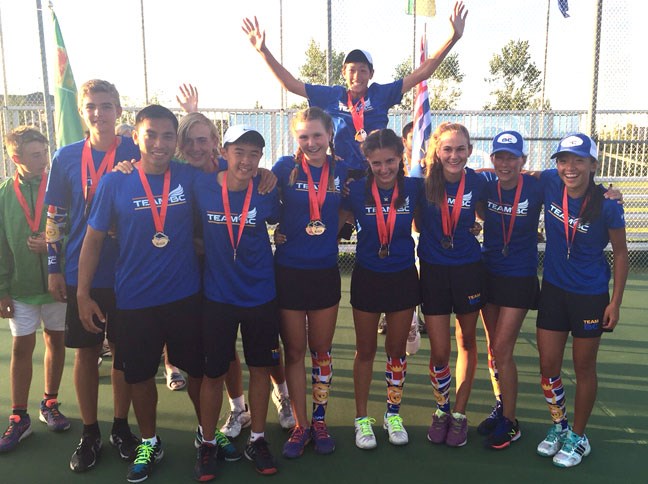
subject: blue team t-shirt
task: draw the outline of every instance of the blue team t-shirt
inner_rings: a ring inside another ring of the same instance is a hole
[[[54,155],[48,181],[45,203],[66,209],[68,213],[68,234],[65,246],[65,265],[64,272],[66,283],[73,286],[78,285],[78,262],[82,244],[85,236],[87,220],[85,213],[86,209],[86,202],[84,196],[87,187],[92,182],[90,178],[83,183],[81,177],[82,164],[81,160],[85,139],[57,149]],[[111,237],[107,237],[104,243],[95,275],[92,282],[92,288],[110,288],[114,287],[115,267],[118,251],[117,241]],[[121,141],[116,150],[115,163],[125,160],[140,159],[139,149],[133,142],[131,138],[121,136]],[[95,170],[99,168],[106,152],[92,149],[92,154]]]
[[[412,236],[412,223],[414,216],[414,212],[423,194],[423,184],[421,179],[404,177],[404,204],[396,209],[396,216],[394,230],[389,249],[389,255],[381,259],[378,254],[381,245],[379,241],[376,216],[376,208],[371,191],[367,186],[367,177],[349,184],[350,193],[343,201],[343,209],[353,212],[356,222],[357,235],[356,258],[357,263],[364,268],[377,272],[398,272],[413,266],[415,262],[414,243]],[[384,190],[378,189],[381,200],[381,210],[380,214],[386,222],[393,194],[393,189]]]
[[[328,113],[333,119],[335,130],[334,144],[337,155],[344,159],[343,164],[349,169],[367,169],[367,164],[360,148],[360,143],[355,140],[356,132],[348,105],[348,99],[347,88],[340,86],[329,86],[305,84],[305,87],[309,105],[319,107]],[[367,134],[374,130],[387,128],[388,122],[388,109],[402,101],[402,80],[398,80],[391,83],[385,84],[371,83],[364,99],[365,103],[364,112],[364,129]],[[354,99],[351,101],[355,104],[359,99]]]
[[[295,158],[291,156],[284,156],[277,161],[272,169],[278,180],[277,185],[280,191],[281,203],[280,232],[286,236],[286,242],[276,246],[275,257],[276,263],[282,266],[301,269],[323,269],[336,266],[338,261],[338,251],[337,234],[341,196],[341,189],[346,179],[346,170],[337,162],[334,171],[334,180],[335,190],[328,189],[326,197],[320,213],[322,220],[326,227],[325,232],[318,236],[307,235],[305,229],[310,221],[307,176],[300,165],[294,185],[289,184],[290,175],[295,165]],[[310,166],[310,171],[315,186],[318,190],[322,168]]]
[[[237,246],[235,258],[226,222],[221,186],[216,173],[201,175],[195,186],[195,192],[198,214],[202,225],[205,250],[204,295],[212,301],[244,307],[253,307],[267,303],[276,297],[272,249],[270,242],[266,223],[276,223],[279,218],[279,202],[277,188],[265,195],[259,195],[258,190],[260,175],[254,178],[251,199],[242,235]],[[240,225],[240,218],[247,190],[241,191],[228,191],[229,195],[234,243],[237,243]]]
[[[615,200],[604,199],[601,213],[596,219],[587,223],[578,225],[571,248],[569,258],[567,258],[567,242],[565,234],[562,201],[564,186],[556,169],[544,171],[541,176],[544,191],[546,246],[543,277],[547,281],[569,292],[593,295],[607,293],[609,289],[610,269],[605,256],[604,249],[609,241],[609,229],[625,228],[625,223],[623,207]],[[569,235],[570,239],[574,222],[580,213],[583,198],[572,199],[568,197]]]
[[[505,276],[520,277],[537,275],[538,252],[537,247],[537,234],[539,217],[543,202],[543,193],[541,181],[530,175],[523,174],[523,183],[512,233],[508,246],[508,255],[504,256],[502,252],[504,245],[504,233],[508,234],[511,221],[512,208],[517,187],[510,190],[501,189],[502,200],[498,197],[497,178],[487,183],[487,201],[485,213],[482,253],[487,270],[492,274]]]
[[[477,203],[486,200],[486,181],[484,177],[476,173],[471,168],[465,168],[465,183],[464,192],[459,219],[453,236],[453,247],[449,249],[443,248],[441,242],[444,237],[441,212],[440,207],[430,202],[424,196],[421,204],[420,227],[420,235],[418,249],[418,257],[429,264],[446,265],[462,265],[477,262],[482,258],[479,243],[474,235],[470,231],[475,223],[475,208]],[[460,182],[452,183],[446,182],[445,187],[451,217]]]
[[[97,191],[88,223],[93,228],[100,231],[108,231],[112,226],[116,228],[120,248],[117,262],[115,287],[118,309],[137,309],[162,305],[179,300],[199,292],[200,288],[200,276],[193,244],[193,187],[196,180],[205,174],[187,164],[172,161],[169,168],[171,172],[170,187],[164,232],[170,239],[164,248],[156,248],[151,242],[157,231],[147,197],[138,174],[111,173],[102,178]],[[146,175],[159,212],[164,175]]]

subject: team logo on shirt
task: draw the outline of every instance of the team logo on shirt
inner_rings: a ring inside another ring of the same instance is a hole
[[[186,200],[183,187],[180,183],[176,188],[170,191],[168,197],[168,206],[171,207],[171,206],[185,204]],[[150,206],[149,202],[146,196],[142,197],[133,198],[132,201],[135,207],[135,210],[148,209]],[[162,203],[162,197],[159,195],[155,195],[154,198],[156,206],[160,206]]]
[[[206,214],[207,218],[207,222],[211,224],[226,224],[226,215],[222,212],[207,211]],[[254,207],[249,209],[245,222],[245,226],[256,226],[257,211],[256,207]],[[241,218],[241,214],[231,214],[231,223],[240,225]]]
[[[409,196],[407,196],[404,205],[401,207],[397,208],[397,214],[404,213],[410,213],[410,203]],[[365,206],[365,215],[375,216],[376,212],[376,206]],[[389,214],[389,205],[381,207],[383,214]]]
[[[307,180],[297,180],[294,185],[296,191],[304,191],[308,192],[308,185]],[[340,187],[340,180],[339,176],[334,178],[334,182],[335,192],[340,192],[341,188]],[[319,190],[319,183],[314,181],[314,186],[316,190]],[[327,187],[327,192],[333,192],[332,189]]]
[[[338,110],[342,112],[350,113],[351,112],[348,106],[348,105],[341,101],[339,101]],[[364,108],[365,112],[374,110],[370,99],[365,99]]]
[[[578,221],[577,231],[581,233],[587,233],[589,229],[590,223],[581,223],[577,217],[573,217],[568,214],[568,223],[570,228],[573,228],[576,222]],[[562,207],[553,202],[549,208],[549,213],[555,218],[562,224],[564,219]]]
[[[488,199],[488,210],[496,213],[510,216],[512,213],[512,204],[501,204],[497,201],[492,200]],[[529,203],[528,199],[518,202],[517,212],[517,216],[527,216],[528,214]]]
[[[471,208],[472,196],[472,192],[463,195],[461,208],[464,209],[469,209]],[[457,197],[452,196],[448,196],[447,198],[447,202],[449,207],[454,207],[455,203],[455,198]]]

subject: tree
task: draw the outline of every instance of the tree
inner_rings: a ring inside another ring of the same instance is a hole
[[[490,94],[494,97],[494,101],[485,105],[483,109],[492,110],[518,110],[541,109],[541,99],[539,95],[542,81],[541,72],[531,60],[528,41],[516,40],[510,40],[502,49],[501,53],[494,55],[489,62],[490,68],[490,76],[484,80],[494,87]],[[549,102],[545,101],[543,108],[549,108]]]
[[[299,68],[299,79],[306,83],[324,85],[345,85],[345,81],[341,73],[345,54],[341,52],[332,51],[331,62],[331,82],[327,84],[326,79],[327,75],[326,60],[327,55],[326,50],[322,49],[314,39],[311,39],[305,52],[306,60],[304,64]],[[308,107],[307,100],[300,103],[291,104],[290,108],[297,109],[302,109]]]
[[[461,71],[457,53],[452,53],[446,57],[432,75],[427,81],[431,110],[448,110],[455,109],[457,103],[462,93],[459,85],[463,80],[465,76]],[[399,64],[394,71],[394,79],[401,79],[412,73],[412,62],[411,56]],[[413,102],[414,90],[403,95],[400,107],[405,110],[409,110],[413,109]]]

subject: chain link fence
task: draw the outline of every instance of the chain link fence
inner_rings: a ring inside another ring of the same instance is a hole
[[[326,73],[336,80],[341,54],[355,48],[369,49],[374,59],[375,82],[386,83],[411,72],[422,34],[426,32],[430,52],[434,52],[449,33],[448,18],[454,1],[436,0],[436,17],[406,15],[407,0],[346,1],[342,0],[245,0],[234,5],[204,0],[184,0],[182,7],[170,0],[141,0],[142,12],[129,0],[93,3],[94,14],[109,23],[113,12],[121,12],[118,41],[98,39],[94,31],[83,34],[93,42],[101,63],[73,55],[81,52],[76,31],[92,27],[74,23],[69,12],[86,4],[78,0],[57,0],[55,6],[78,85],[91,76],[109,79],[119,87],[125,109],[120,122],[133,122],[134,114],[148,99],[175,108],[176,86],[185,80],[201,88],[201,109],[223,132],[231,123],[251,124],[265,136],[267,143],[263,165],[269,168],[279,156],[295,151],[296,145],[289,132],[290,119],[303,99],[283,92],[240,30],[240,19],[258,14],[269,48],[288,70],[306,82],[326,83]],[[429,80],[430,90],[445,110],[432,112],[432,127],[443,121],[459,121],[468,127],[474,142],[471,167],[491,166],[488,154],[492,137],[503,129],[516,129],[529,141],[528,169],[549,168],[549,157],[558,140],[569,131],[583,131],[598,141],[600,157],[599,181],[620,187],[624,194],[632,270],[645,270],[648,266],[648,98],[640,85],[645,76],[637,49],[648,42],[648,30],[641,24],[648,14],[644,2],[623,0],[569,0],[569,19],[559,13],[557,0],[521,2],[515,0],[467,1],[468,15],[464,36],[453,49],[454,64],[437,70],[438,75]],[[45,110],[41,53],[35,3],[0,0],[0,24],[3,77],[1,135],[21,124],[31,124],[47,134],[49,115]],[[178,35],[173,41],[186,47],[178,57],[165,56],[173,32],[189,11],[197,24],[190,29],[190,39]],[[398,133],[412,117],[410,96],[390,112],[389,126]],[[43,10],[48,71],[53,72],[56,52],[52,41],[50,11]],[[352,263],[353,244],[341,246],[342,264],[348,268]],[[14,168],[4,149],[0,177],[11,176]],[[138,49],[146,38],[146,63]],[[330,69],[325,61],[330,50]],[[425,11],[419,0],[417,12]]]

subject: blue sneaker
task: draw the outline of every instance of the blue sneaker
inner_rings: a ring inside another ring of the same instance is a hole
[[[311,433],[310,429],[302,426],[295,426],[292,430],[289,438],[284,445],[282,453],[285,458],[293,459],[302,456],[305,448],[311,440]]]
[[[5,432],[0,439],[0,453],[8,452],[14,449],[20,441],[32,434],[31,424],[29,414],[22,417],[14,414],[9,417],[9,425]]]
[[[218,449],[217,456],[219,459],[223,459],[226,461],[231,462],[240,460],[242,457],[242,453],[238,451],[238,450],[225,434],[217,430],[215,431],[215,437],[217,444]]]
[[[481,422],[477,428],[477,431],[480,435],[487,436],[494,432],[497,426],[499,421],[502,417],[503,413],[503,409],[501,401],[497,400],[489,416]]]
[[[46,423],[49,430],[56,432],[61,432],[69,429],[71,425],[67,418],[59,411],[59,402],[55,399],[51,399],[47,400],[42,400],[40,406],[40,414],[39,418],[41,422]]]
[[[153,470],[153,465],[159,462],[163,458],[164,452],[162,448],[161,440],[157,436],[157,442],[154,447],[149,441],[143,441],[137,448],[137,452],[134,461],[130,464],[127,476],[128,482],[137,483],[144,481],[150,476]]]
[[[325,455],[333,453],[335,449],[335,441],[331,435],[329,434],[327,426],[324,420],[314,420],[311,424],[311,439],[314,444],[314,449],[317,454]]]
[[[506,417],[502,416],[493,432],[486,440],[486,446],[498,450],[504,449],[510,446],[512,442],[516,441],[521,437],[521,433],[518,421],[512,422]]]

